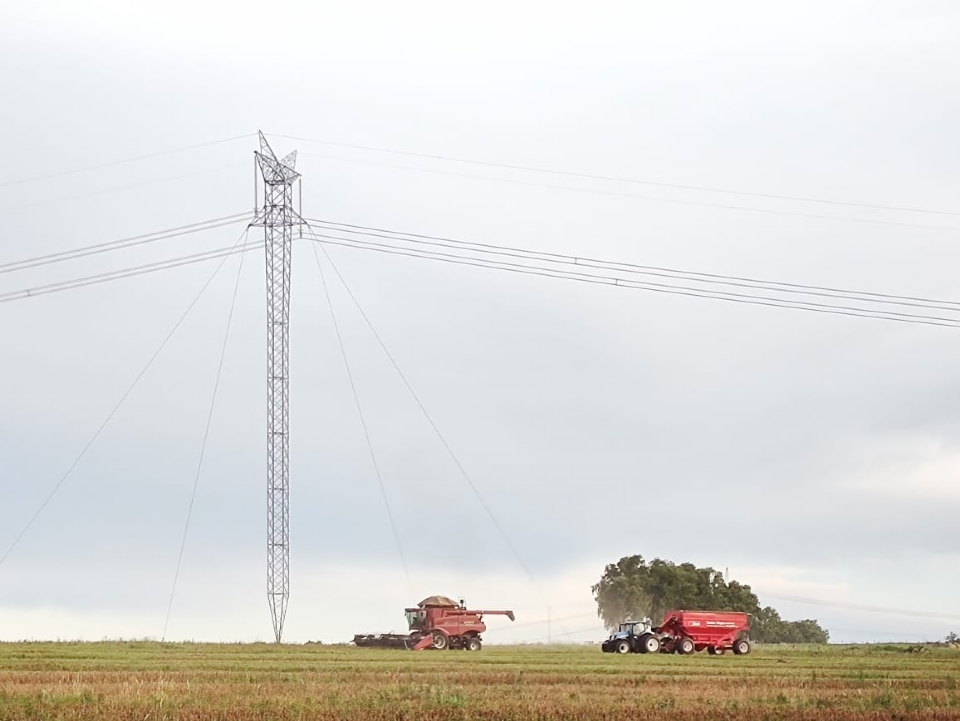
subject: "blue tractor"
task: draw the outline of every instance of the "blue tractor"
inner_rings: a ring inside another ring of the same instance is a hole
[[[612,633],[609,638],[604,641],[601,646],[603,652],[624,654],[629,653],[657,653],[660,649],[660,638],[652,631],[652,624],[648,618],[641,621],[627,621],[620,624],[618,630]]]

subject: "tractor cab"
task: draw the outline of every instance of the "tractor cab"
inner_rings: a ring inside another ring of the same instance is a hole
[[[647,652],[656,653],[659,649],[659,639],[652,631],[652,622],[648,617],[640,621],[626,621],[620,624],[617,630],[611,633],[610,637],[601,643],[601,647],[604,652],[626,653]]]
[[[651,623],[649,619],[645,619],[641,621],[626,621],[620,624],[618,630],[611,634],[610,640],[629,638],[640,635],[651,630]]]

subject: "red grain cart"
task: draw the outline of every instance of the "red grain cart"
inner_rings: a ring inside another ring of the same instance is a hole
[[[660,651],[666,653],[674,652],[686,655],[706,649],[711,655],[721,655],[727,650],[732,650],[734,654],[743,655],[750,652],[751,647],[746,635],[749,630],[749,620],[747,614],[736,612],[716,612],[675,610],[667,613],[660,627],[654,630],[660,635],[661,645]]]

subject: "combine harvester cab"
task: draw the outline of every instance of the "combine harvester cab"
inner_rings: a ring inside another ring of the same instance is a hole
[[[675,610],[667,613],[661,625],[657,630],[661,641],[661,652],[667,653],[676,652],[687,656],[705,649],[712,655],[721,655],[729,650],[738,655],[744,655],[750,652],[751,647],[746,635],[749,630],[749,620],[747,614],[736,612],[719,612]]]
[[[404,609],[410,633],[406,636],[392,634],[358,635],[353,638],[356,646],[421,650],[432,648],[437,650],[458,649],[478,651],[482,648],[482,634],[487,628],[483,620],[484,615],[505,615],[512,621],[516,619],[512,610],[468,610],[462,600],[458,603],[444,596],[432,596],[423,600],[416,607]]]

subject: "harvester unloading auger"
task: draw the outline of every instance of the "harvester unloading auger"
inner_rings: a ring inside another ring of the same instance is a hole
[[[444,596],[430,596],[422,601],[414,608],[406,608],[405,613],[410,631],[409,635],[393,634],[359,634],[354,636],[354,644],[359,647],[399,648],[420,650],[431,648],[439,650],[452,649],[480,650],[482,645],[481,634],[487,630],[482,618],[486,615],[505,615],[512,621],[516,619],[512,610],[468,610],[462,600],[458,603]]]

